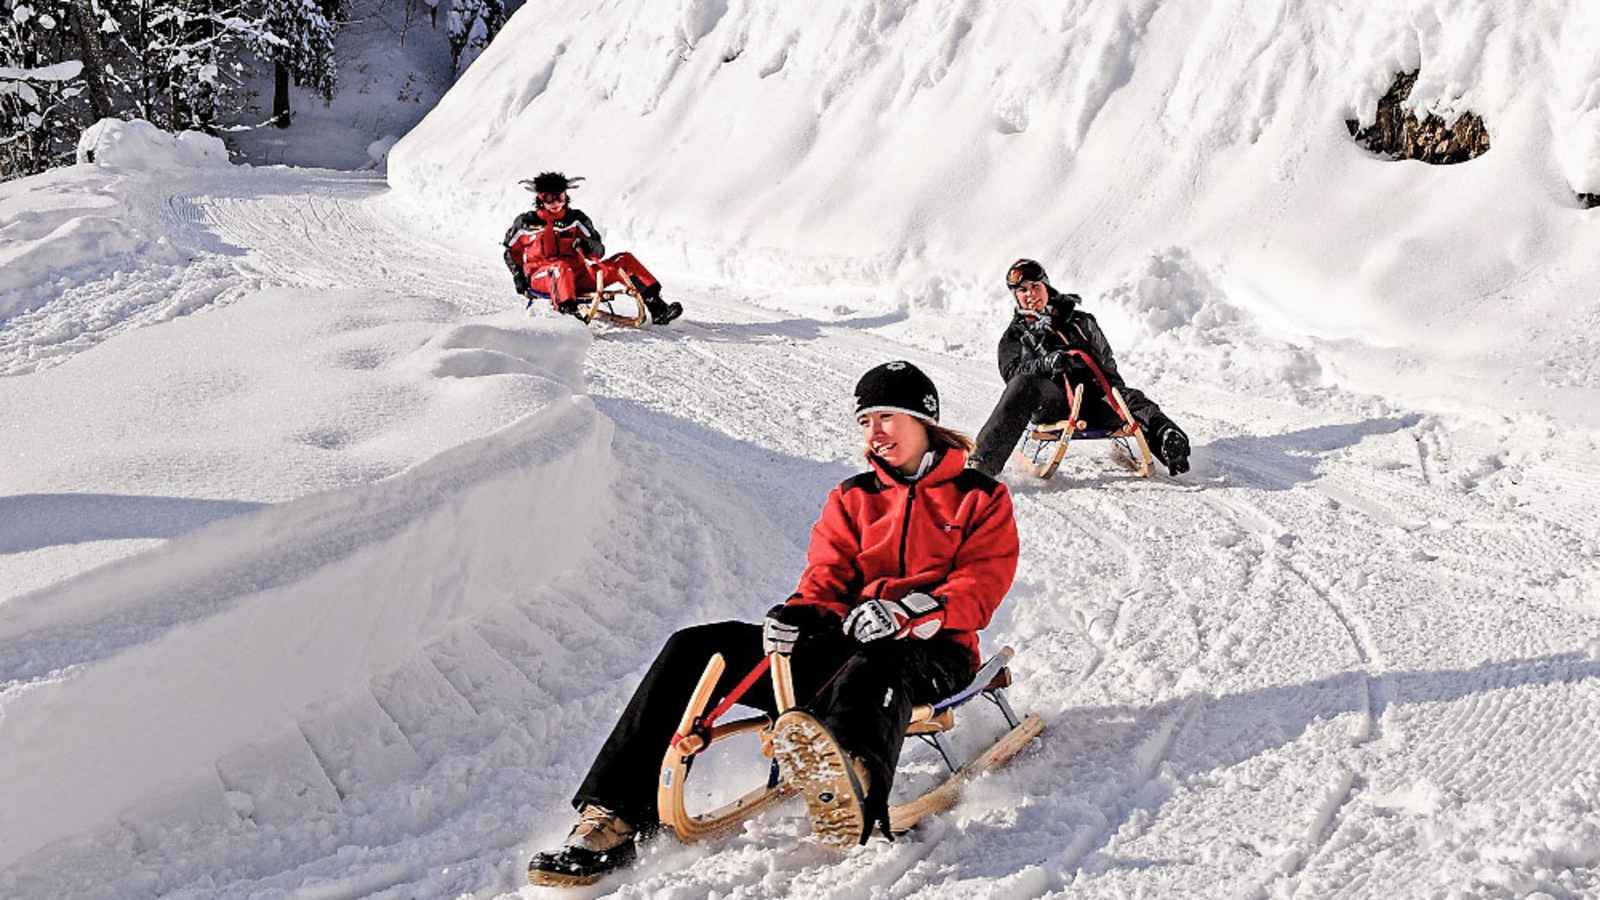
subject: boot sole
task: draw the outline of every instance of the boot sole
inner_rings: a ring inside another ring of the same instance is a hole
[[[822,724],[804,712],[789,712],[780,717],[774,730],[774,751],[784,777],[805,799],[813,835],[823,844],[843,849],[858,844],[865,825],[862,802],[845,754]]]
[[[530,868],[528,872],[528,881],[530,885],[553,887],[575,887],[592,885],[600,880],[604,876],[600,874],[582,875],[572,875]]]

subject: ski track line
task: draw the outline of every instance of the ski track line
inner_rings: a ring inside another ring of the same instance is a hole
[[[1373,697],[1384,697],[1370,670],[1378,658],[1367,626],[1351,613],[1347,602],[1329,584],[1295,556],[1292,543],[1283,540],[1290,533],[1264,509],[1211,493],[1202,500],[1257,532],[1265,554],[1274,557],[1283,568],[1310,589],[1343,630],[1359,664],[1359,712],[1349,734],[1351,747],[1382,742],[1381,719]],[[1365,782],[1356,766],[1340,761],[1322,799],[1312,811],[1311,821],[1295,849],[1277,863],[1278,872],[1257,886],[1252,895],[1266,897],[1271,885],[1294,879],[1325,846],[1336,830],[1343,811],[1350,805]]]
[[[1071,888],[1084,861],[1111,846],[1133,809],[1132,799],[1158,775],[1162,764],[1167,758],[1178,734],[1184,726],[1207,702],[1202,696],[1194,695],[1183,700],[1175,710],[1162,718],[1142,741],[1134,753],[1135,770],[1132,778],[1114,788],[1112,794],[1117,801],[1097,803],[1105,820],[1103,826],[1081,834],[1057,856],[1046,862],[1047,875],[1045,887],[1024,895],[1034,900]]]

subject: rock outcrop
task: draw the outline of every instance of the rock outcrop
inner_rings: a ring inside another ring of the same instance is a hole
[[[1414,87],[1419,72],[1398,74],[1392,86],[1379,103],[1375,123],[1363,129],[1357,120],[1346,120],[1346,124],[1354,138],[1373,152],[1397,159],[1413,159],[1436,165],[1461,163],[1486,153],[1490,147],[1489,133],[1482,117],[1465,111],[1451,124],[1431,113],[1421,120],[1401,105]]]

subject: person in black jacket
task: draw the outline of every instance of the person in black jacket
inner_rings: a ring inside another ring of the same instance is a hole
[[[1054,422],[1067,418],[1071,404],[1062,380],[1086,385],[1080,416],[1091,429],[1117,428],[1122,421],[1085,362],[1067,351],[1080,349],[1092,357],[1109,385],[1119,391],[1154,452],[1174,477],[1189,470],[1189,440],[1183,431],[1147,396],[1126,384],[1117,368],[1109,343],[1092,315],[1079,309],[1080,296],[1056,291],[1041,264],[1031,259],[1018,259],[1007,272],[1007,285],[1016,303],[1015,315],[997,344],[999,371],[1006,384],[1000,400],[979,433],[971,466],[992,477],[999,474],[1029,422]]]

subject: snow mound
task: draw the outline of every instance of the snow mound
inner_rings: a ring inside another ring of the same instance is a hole
[[[1218,343],[1226,341],[1228,330],[1239,325],[1243,318],[1238,310],[1225,300],[1221,291],[1207,274],[1183,248],[1173,247],[1152,253],[1142,268],[1131,273],[1126,280],[1105,294],[1104,301],[1116,307],[1138,326],[1137,337],[1146,338],[1183,329],[1189,329],[1183,337]]]
[[[1182,247],[1170,247],[1155,252],[1112,283],[1100,297],[1090,299],[1084,307],[1099,318],[1109,334],[1116,336],[1114,346],[1134,363],[1123,368],[1137,373],[1140,379],[1199,368],[1229,387],[1299,396],[1296,391],[1321,385],[1325,372],[1313,350],[1265,334],[1256,317],[1235,303],[1220,282],[1220,275],[1211,272]]]
[[[319,710],[372,704],[367,684],[412,663],[425,646],[548,583],[578,563],[591,535],[611,517],[611,424],[580,391],[588,333],[567,323],[510,314],[451,326],[387,366],[341,351],[362,349],[386,331],[350,320],[378,315],[347,298],[329,308],[279,297],[251,319],[244,304],[181,325],[214,351],[229,333],[299,345],[299,355],[273,343],[255,370],[246,365],[221,384],[209,368],[179,380],[157,359],[122,376],[200,416],[248,410],[236,430],[281,431],[291,416],[271,406],[320,408],[335,413],[349,405],[266,374],[281,372],[305,382],[321,357],[361,367],[349,394],[416,399],[383,431],[347,416],[293,438],[250,441],[258,469],[316,463],[312,457],[430,456],[388,477],[274,503],[212,501],[213,518],[151,549],[0,604],[0,751],[0,807],[31,810],[28,816],[0,817],[0,868],[56,840],[94,828],[154,796],[218,783],[244,803],[250,783],[219,760],[264,757]],[[421,767],[402,738],[384,733],[380,758],[332,769],[346,795]],[[216,431],[184,416],[167,417],[144,428],[189,434]],[[36,532],[0,529],[0,542],[37,548]],[[31,498],[33,511],[74,498],[54,493]],[[59,535],[62,544],[103,539],[105,534]],[[102,434],[138,424],[130,411],[128,422],[102,422]],[[146,515],[156,515],[159,498],[145,498]],[[131,345],[156,331],[148,328],[125,339]],[[33,378],[66,378],[66,367]],[[212,447],[208,459],[236,457]],[[175,369],[190,355],[173,350]]]
[[[186,131],[173,135],[143,120],[124,120],[107,118],[96,122],[82,133],[77,148],[77,161],[81,164],[91,164],[99,166],[149,170],[194,167],[216,167],[229,165],[226,147],[219,138],[193,131]]]

